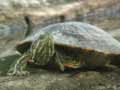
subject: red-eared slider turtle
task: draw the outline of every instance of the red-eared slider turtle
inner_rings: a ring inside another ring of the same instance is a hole
[[[80,22],[66,22],[62,23],[59,23],[50,25],[41,29],[40,29],[34,33],[33,33],[24,40],[17,45],[16,48],[16,49],[26,57],[26,56],[31,58],[35,64],[37,64],[43,66],[49,64],[49,62],[53,62],[57,65],[58,65],[60,70],[64,71],[64,69],[66,66],[76,67],[80,66],[99,67],[104,66],[111,62],[111,61],[116,63],[117,64],[116,62],[120,61],[120,43],[110,35],[108,33],[101,29],[89,24]],[[21,59],[19,59],[16,66],[23,60]]]

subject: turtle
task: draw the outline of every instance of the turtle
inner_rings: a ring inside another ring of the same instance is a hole
[[[98,27],[87,23],[75,21],[71,21],[67,22],[61,22],[49,25],[45,27],[39,29],[27,36],[27,37],[16,45],[16,50],[21,53],[22,57],[20,58],[15,66],[20,66],[18,67],[26,66],[27,63],[25,62],[31,60],[31,62],[35,63],[36,65],[45,66],[50,64],[52,67],[52,65],[56,65],[60,71],[64,71],[67,67],[72,68],[77,68],[86,66],[89,67],[101,67],[109,65],[109,64],[118,65],[120,64],[120,42],[118,41],[114,38],[108,33],[102,29],[98,28]]]

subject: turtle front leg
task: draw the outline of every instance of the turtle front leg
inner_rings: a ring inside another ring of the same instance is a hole
[[[27,53],[23,54],[18,60],[15,60],[17,61],[13,63],[10,67],[10,69],[9,69],[7,74],[10,75],[24,75],[28,74],[28,71],[25,71],[26,67],[27,67],[27,63],[30,57],[31,56]]]

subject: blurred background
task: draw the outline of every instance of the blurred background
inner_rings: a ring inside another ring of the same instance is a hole
[[[24,19],[24,16],[29,16],[32,21],[33,26],[32,24],[33,31],[37,30],[50,24],[69,21],[76,21],[89,23],[101,28],[109,33],[118,40],[120,41],[120,0],[0,0],[0,76],[2,71],[8,72],[7,71],[12,62],[20,57],[15,51],[14,48],[16,44],[17,43],[21,40],[24,39],[25,33],[27,29],[27,26]],[[68,73],[66,74],[53,73],[39,69],[39,74],[31,75],[32,76],[25,78],[27,77],[21,79],[21,77],[0,77],[0,90],[53,90],[80,90],[79,88],[83,88],[82,90],[120,90],[120,71],[118,68],[116,71],[108,73],[108,72],[103,73],[99,72],[91,71],[85,72],[81,72],[78,78],[77,79],[72,77],[73,76],[69,76],[69,79],[65,77],[68,76]],[[49,88],[51,89],[45,89],[45,87]],[[20,78],[19,80],[17,79]],[[66,88],[68,89],[63,89]]]
[[[16,43],[18,41],[22,39],[24,39],[24,35],[26,31],[27,26],[24,20],[24,16],[28,16],[31,18],[33,25],[32,27],[35,29],[32,30],[36,30],[35,28],[41,28],[50,24],[61,22],[70,21],[75,21],[86,22],[92,24],[101,28],[105,30],[111,34],[114,37],[119,40],[120,40],[120,0],[1,0],[0,5],[0,52],[2,52],[4,50],[12,48]]]

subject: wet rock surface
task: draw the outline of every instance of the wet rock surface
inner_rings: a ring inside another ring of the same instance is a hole
[[[21,90],[40,90],[119,90],[120,88],[120,79],[119,77],[120,73],[120,69],[112,70],[108,72],[109,71],[106,71],[102,72],[98,70],[99,71],[81,71],[63,72],[65,73],[53,72],[48,71],[46,70],[40,69],[38,70],[34,70],[30,76],[23,76],[15,77],[17,76],[11,77],[0,77],[0,89],[3,90]]]

